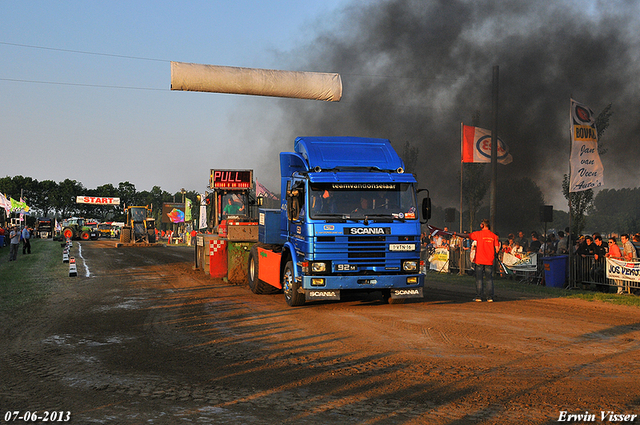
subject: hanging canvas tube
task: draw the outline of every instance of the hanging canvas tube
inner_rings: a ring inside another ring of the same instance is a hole
[[[175,62],[171,61],[171,90],[193,91],[282,97],[330,101],[340,101],[342,93],[342,83],[340,75],[336,73],[299,72],[209,65]]]

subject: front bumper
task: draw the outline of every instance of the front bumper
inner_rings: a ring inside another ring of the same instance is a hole
[[[423,298],[424,274],[399,274],[397,275],[377,275],[373,276],[369,275],[323,276],[308,276],[306,275],[302,277],[302,288],[305,292],[307,299],[339,299],[340,295],[340,291],[375,290],[389,289],[392,298]],[[323,285],[317,285],[319,279],[323,280]],[[417,281],[414,283],[406,283],[414,280]]]

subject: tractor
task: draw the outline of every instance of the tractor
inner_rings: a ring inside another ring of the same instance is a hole
[[[62,237],[66,239],[78,239],[85,240],[94,239],[92,240],[98,239],[98,232],[85,224],[85,219],[77,217],[73,217],[63,220],[62,227]]]
[[[150,217],[152,209],[147,206],[135,206],[126,208],[126,217],[125,224],[120,233],[120,243],[156,243],[156,232],[155,219]]]

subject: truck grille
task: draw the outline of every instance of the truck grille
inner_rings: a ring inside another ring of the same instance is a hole
[[[335,263],[346,263],[357,266],[361,270],[372,269],[377,266],[379,272],[386,270],[399,270],[401,259],[406,259],[407,255],[411,256],[414,254],[390,252],[387,244],[407,239],[396,236],[350,236],[318,237],[315,251],[317,259],[325,259],[330,260]]]
[[[349,260],[356,260],[359,265],[384,265],[384,260],[386,249],[386,237],[382,236],[350,236],[348,239],[347,251]]]

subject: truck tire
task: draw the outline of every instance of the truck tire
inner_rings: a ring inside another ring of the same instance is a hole
[[[64,228],[62,232],[62,235],[64,239],[73,239],[74,237],[74,232],[72,228]]]
[[[131,227],[126,226],[122,228],[120,235],[120,242],[123,243],[130,243],[131,241],[131,234],[132,230]]]
[[[252,292],[256,294],[273,294],[279,292],[279,289],[259,279],[259,262],[258,245],[254,244],[251,249],[248,257],[247,278],[249,286]]]
[[[293,263],[292,261],[288,261],[285,266],[282,277],[282,284],[286,301],[288,305],[292,307],[297,306],[302,306],[305,302],[305,295],[298,292],[299,287],[299,283],[295,279],[294,274]]]
[[[383,303],[388,304],[404,304],[405,300],[406,299],[399,298],[395,299],[391,297],[390,290],[383,290],[382,295],[382,297]]]

